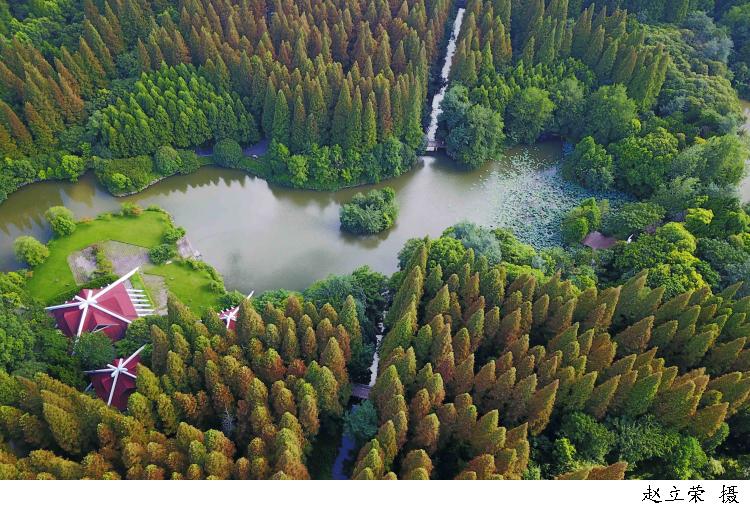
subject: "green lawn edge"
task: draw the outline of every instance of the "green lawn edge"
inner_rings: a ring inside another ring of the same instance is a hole
[[[172,224],[171,216],[164,211],[146,210],[138,216],[128,216],[120,214],[103,214],[95,219],[79,222],[75,231],[70,236],[52,238],[48,244],[50,255],[46,261],[32,269],[26,283],[26,289],[31,296],[46,304],[63,294],[75,292],[78,288],[67,260],[70,254],[98,243],[114,241],[130,244],[149,249],[161,244],[164,233]],[[183,302],[200,311],[217,306],[222,293],[211,286],[213,279],[206,270],[192,267],[184,261],[176,260],[171,263],[159,266],[148,264],[140,269],[144,273],[163,277],[168,290]]]

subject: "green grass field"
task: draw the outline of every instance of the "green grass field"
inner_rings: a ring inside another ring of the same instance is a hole
[[[151,248],[160,244],[164,233],[171,223],[169,216],[165,212],[155,211],[145,211],[139,216],[135,217],[116,215],[106,215],[85,223],[79,223],[75,232],[69,236],[52,239],[48,244],[50,256],[44,263],[33,269],[33,274],[27,281],[27,289],[32,296],[45,303],[62,293],[75,291],[77,285],[67,260],[70,254],[97,243],[108,241],[117,241],[147,248]],[[168,265],[160,266],[147,265],[141,269],[145,273],[163,276],[168,289],[198,313],[207,307],[215,305],[219,295],[209,287],[211,280],[206,272],[193,269],[180,261]]]
[[[180,260],[169,264],[148,267],[146,273],[165,277],[166,287],[195,313],[199,314],[209,307],[217,307],[219,294],[210,288],[212,280],[205,271],[193,269]]]
[[[51,298],[63,292],[74,290],[77,286],[66,258],[73,252],[81,250],[96,243],[113,240],[149,248],[160,244],[162,236],[170,223],[169,217],[164,213],[155,211],[145,211],[139,217],[132,217],[115,215],[98,218],[87,223],[79,223],[74,233],[69,236],[51,239],[48,245],[50,256],[44,263],[34,268],[33,275],[27,282],[27,288],[31,295],[45,303]]]

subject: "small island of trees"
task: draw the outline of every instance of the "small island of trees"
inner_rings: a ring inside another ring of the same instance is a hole
[[[342,205],[340,212],[341,229],[354,234],[363,235],[375,234],[387,230],[393,226],[398,214],[398,205],[395,199],[395,190],[389,186],[379,190],[372,190],[366,194],[357,193],[350,202]]]

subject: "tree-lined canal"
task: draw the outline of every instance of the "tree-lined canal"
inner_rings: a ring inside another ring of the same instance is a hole
[[[744,100],[739,100],[745,117],[745,124],[743,125],[743,129],[748,136],[750,136],[750,101]],[[750,201],[750,176],[746,175],[740,186],[740,195],[744,203]],[[750,165],[750,160],[746,164],[746,172]]]

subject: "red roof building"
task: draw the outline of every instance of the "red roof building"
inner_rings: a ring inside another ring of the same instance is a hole
[[[592,231],[586,236],[582,242],[582,244],[595,250],[602,249],[608,249],[612,247],[617,243],[617,239],[613,237],[608,237],[597,231]]]
[[[238,305],[235,307],[226,309],[220,312],[219,313],[219,317],[225,324],[227,330],[235,330],[237,317],[240,306]],[[253,291],[245,298],[248,299],[252,297],[255,291]]]
[[[153,310],[149,301],[143,290],[126,287],[125,282],[139,269],[136,268],[106,287],[99,289],[83,289],[71,300],[63,304],[46,308],[55,319],[60,330],[69,337],[78,337],[84,332],[96,332],[101,331],[114,340],[119,340],[124,336],[128,326],[131,322],[139,317],[152,314]]]
[[[108,406],[113,406],[122,411],[127,407],[128,397],[136,390],[136,385],[137,367],[140,361],[139,353],[146,347],[144,345],[126,359],[120,358],[107,365],[107,368],[90,371],[86,372],[91,378],[91,385],[98,396],[107,403]]]

